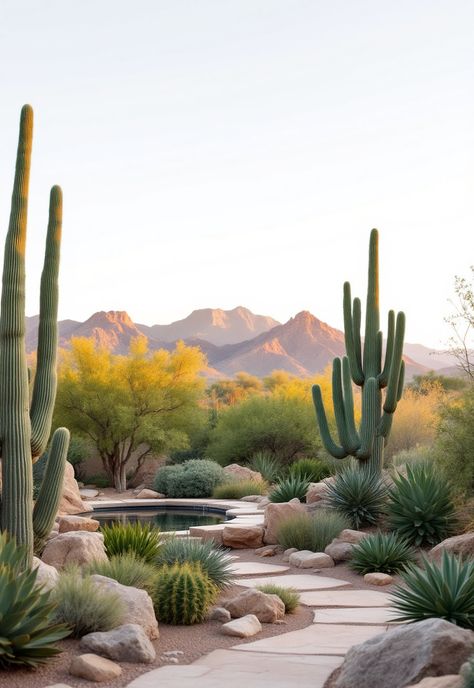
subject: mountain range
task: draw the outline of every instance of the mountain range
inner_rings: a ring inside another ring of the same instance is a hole
[[[274,370],[283,370],[299,376],[307,376],[322,372],[335,356],[342,356],[345,350],[343,333],[320,320],[307,311],[303,311],[283,324],[268,316],[256,315],[246,308],[240,306],[231,310],[214,309],[210,308],[195,310],[187,317],[169,324],[148,326],[134,323],[125,311],[102,311],[95,313],[84,322],[65,320],[59,322],[59,346],[68,347],[71,337],[92,337],[97,344],[117,353],[126,354],[132,338],[142,335],[147,336],[150,350],[162,348],[172,350],[179,339],[187,344],[200,347],[209,360],[206,373],[209,378],[230,377],[241,371],[261,377],[269,374]],[[420,344],[405,344],[404,355],[408,379],[429,370],[442,371],[452,366],[452,359],[447,353],[434,351]],[[37,343],[38,316],[27,318],[26,343],[27,352],[35,351]]]

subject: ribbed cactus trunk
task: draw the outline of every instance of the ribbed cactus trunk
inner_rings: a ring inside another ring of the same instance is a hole
[[[340,460],[351,455],[360,461],[362,467],[379,473],[383,465],[384,447],[389,436],[394,413],[403,391],[404,363],[402,359],[405,324],[405,315],[399,312],[396,321],[394,311],[389,311],[387,341],[383,369],[382,363],[383,336],[380,330],[379,291],[378,231],[373,229],[370,237],[368,281],[364,345],[362,352],[361,327],[361,303],[357,297],[352,302],[350,284],[344,283],[344,299],[343,303],[346,357],[334,359],[332,383],[334,412],[339,439],[339,444],[333,441],[330,432],[319,385],[313,386],[313,398],[318,422],[324,446],[331,455]],[[352,382],[361,387],[362,399],[362,410],[359,430],[355,428]]]
[[[39,335],[36,372],[30,412],[28,373],[25,345],[25,256],[28,196],[33,128],[33,112],[30,106],[24,106],[21,115],[19,140],[9,226],[5,246],[0,319],[0,420],[2,471],[1,527],[26,548],[28,565],[32,560],[34,541],[41,542],[49,532],[56,514],[61,494],[69,439],[69,432],[62,427],[55,432],[42,488],[33,513],[32,487],[32,464],[44,451],[49,438],[56,391],[57,316],[59,255],[62,218],[62,193],[58,186],[51,190],[45,261],[41,282]]]

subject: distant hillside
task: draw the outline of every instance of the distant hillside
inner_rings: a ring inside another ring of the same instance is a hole
[[[437,371],[452,366],[453,362],[453,357],[445,352],[437,351],[419,344],[415,344],[405,343],[404,348],[404,352],[414,360],[432,370]]]

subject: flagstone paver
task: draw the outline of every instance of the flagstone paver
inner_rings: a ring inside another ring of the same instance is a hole
[[[327,591],[310,591],[302,592],[300,598],[301,603],[308,606],[325,607],[384,607],[389,606],[390,594],[368,590],[329,590]]]
[[[324,589],[350,586],[351,584],[347,582],[328,577],[308,574],[285,574],[283,575],[259,577],[239,580],[239,585],[247,587],[254,587],[265,584],[273,584],[285,587],[291,587],[299,591]]]
[[[282,573],[289,570],[289,566],[278,565],[255,562],[237,562],[232,564],[232,570],[235,576],[253,575],[256,576],[266,574],[271,574]]]
[[[318,624],[386,624],[392,621],[396,616],[395,610],[387,607],[357,607],[353,608],[316,609],[314,612],[314,619],[313,623]]]

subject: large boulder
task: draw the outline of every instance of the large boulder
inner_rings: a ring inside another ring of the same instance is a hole
[[[97,531],[101,523],[95,519],[73,515],[67,515],[58,517],[58,528],[60,533],[75,531],[84,531],[93,532]]]
[[[222,542],[224,546],[236,549],[258,548],[262,546],[263,542],[263,535],[264,531],[262,526],[254,525],[244,526],[246,525],[226,525],[223,530],[222,537]]]
[[[265,527],[264,540],[264,544],[277,544],[277,533],[281,522],[290,516],[306,513],[304,505],[296,497],[290,501],[282,503],[270,503],[265,507],[264,518],[264,529]]]
[[[78,484],[74,476],[74,469],[71,463],[66,462],[62,495],[58,509],[58,514],[63,515],[83,513],[90,510],[86,503],[82,499],[79,492]]]
[[[42,555],[43,562],[51,565],[58,569],[62,569],[71,564],[77,565],[81,567],[89,564],[95,561],[107,561],[107,556],[105,551],[103,535],[101,533],[84,531],[74,531],[60,534],[47,542]]]
[[[242,466],[236,463],[224,466],[224,471],[225,477],[232,480],[245,481],[251,480],[254,481],[262,481],[262,477],[260,473],[256,471],[254,471],[247,467]]]
[[[259,621],[263,623],[274,623],[284,618],[285,612],[285,605],[277,595],[265,593],[259,590],[251,588],[240,593],[235,597],[230,600],[223,602],[222,606],[230,612],[232,618],[239,618],[250,614],[256,616]]]
[[[329,568],[335,566],[333,559],[325,553],[317,552],[317,553],[307,550],[302,550],[292,553],[289,557],[289,561],[290,565],[300,568]]]
[[[306,504],[313,504],[322,501],[327,497],[328,487],[326,482],[322,481],[317,483],[310,483],[306,495]]]
[[[474,533],[473,531],[452,537],[447,538],[430,550],[429,557],[434,561],[440,561],[443,552],[445,551],[452,554],[458,555],[464,558],[474,558]]]
[[[352,647],[348,652],[341,667],[340,673],[334,684],[334,688],[353,688],[358,685],[367,688],[381,688],[381,676],[384,688],[403,688],[416,683],[429,676],[440,676],[457,673],[462,665],[474,650],[474,632],[463,629],[442,619],[432,618],[412,624],[400,626],[378,635],[361,644]]]
[[[125,586],[110,578],[96,574],[91,576],[91,578],[95,585],[102,590],[110,591],[118,594],[125,606],[124,624],[137,624],[142,627],[149,638],[153,640],[159,637],[158,623],[155,616],[152,600],[146,591],[130,586]]]
[[[336,538],[325,548],[324,552],[333,559],[336,563],[350,560],[352,557],[352,551],[354,544],[352,543],[343,541],[338,538]]]
[[[80,644],[80,649],[107,657],[108,659],[134,663],[149,663],[154,661],[156,654],[154,647],[141,626],[137,624],[125,624],[107,632],[98,632],[90,633],[82,637]]]
[[[59,572],[55,567],[47,564],[35,556],[33,560],[32,568],[38,570],[36,581],[36,585],[41,586],[44,591],[49,591],[55,588],[59,580]]]

